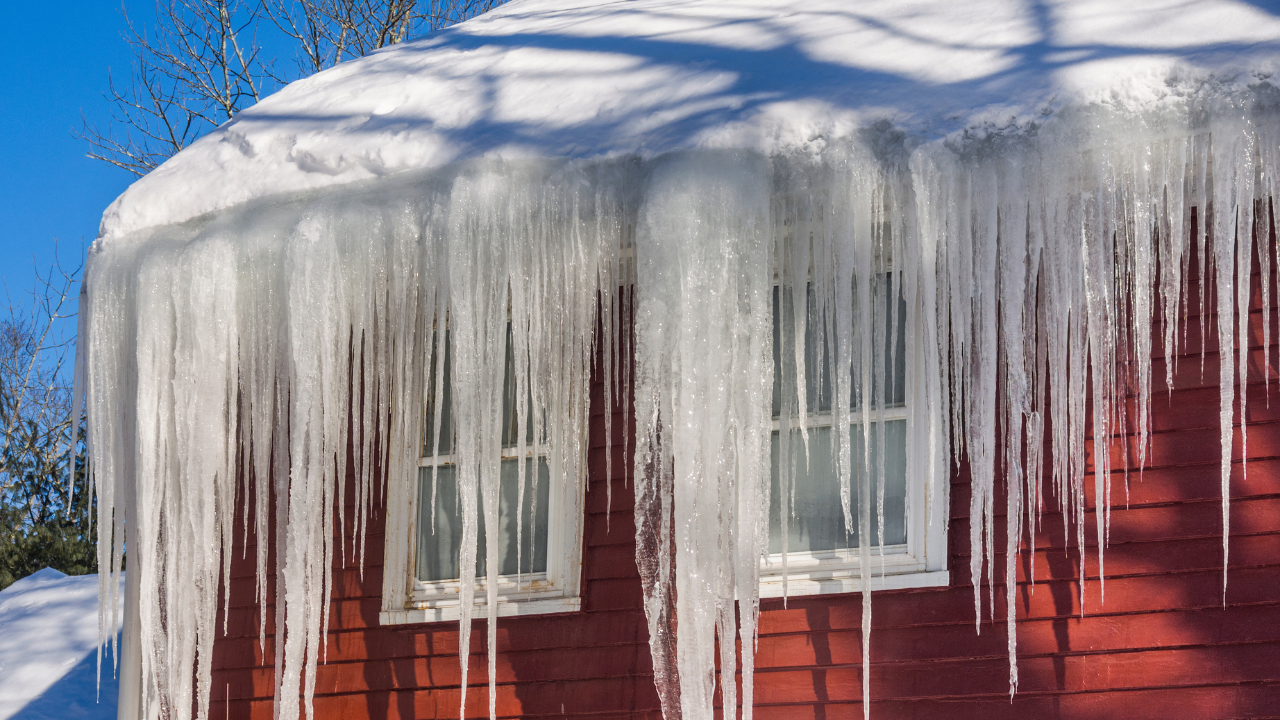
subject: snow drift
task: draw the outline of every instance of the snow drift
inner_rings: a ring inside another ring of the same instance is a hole
[[[835,392],[836,457],[846,528],[868,539],[884,470],[852,451],[880,441],[874,421],[887,404],[884,355],[898,346],[896,312],[904,312],[908,475],[927,484],[928,503],[947,502],[947,477],[961,456],[972,467],[971,538],[976,621],[982,618],[981,576],[992,573],[996,503],[1003,502],[1010,522],[1005,593],[1012,595],[1016,551],[1052,492],[1082,546],[1086,514],[1097,513],[1097,545],[1105,546],[1110,455],[1097,451],[1086,479],[1086,437],[1126,436],[1141,467],[1149,436],[1154,351],[1173,358],[1184,336],[1186,271],[1195,253],[1212,289],[1220,362],[1224,579],[1234,407],[1243,410],[1251,274],[1256,245],[1267,334],[1277,263],[1272,204],[1280,156],[1280,96],[1268,75],[1280,55],[1280,19],[1243,3],[1143,4],[1120,11],[1107,4],[918,3],[641,2],[621,3],[520,2],[449,31],[353,62],[293,85],[227,124],[133,186],[107,211],[86,272],[79,362],[101,520],[100,566],[117,568],[126,541],[141,603],[131,633],[141,648],[143,716],[207,714],[217,592],[231,557],[233,513],[249,503],[260,539],[275,515],[277,567],[258,542],[259,601],[276,573],[277,711],[291,718],[310,706],[335,554],[362,558],[365,547],[333,547],[334,504],[354,466],[359,524],[375,504],[406,501],[415,487],[435,334],[448,327],[460,488],[463,500],[463,649],[467,644],[478,516],[496,534],[502,370],[511,344],[517,392],[552,448],[552,482],[583,483],[588,387],[598,349],[609,400],[634,396],[637,549],[659,692],[666,717],[711,718],[715,637],[721,637],[723,700],[734,705],[734,664],[743,667],[742,715],[749,718],[760,556],[767,550],[774,311],[780,312],[777,355],[802,368],[807,334],[824,347]],[[805,432],[804,372],[783,396],[783,425]],[[868,663],[870,543],[862,542],[863,662]],[[1014,602],[1007,602],[1011,693],[1017,684]],[[408,581],[406,568],[386,567],[387,586]]]
[[[113,653],[97,654],[94,649],[99,647],[98,575],[68,576],[51,568],[45,568],[0,591],[0,718],[30,720],[49,718],[116,718],[117,683]],[[113,640],[119,629],[108,628],[109,635]]]

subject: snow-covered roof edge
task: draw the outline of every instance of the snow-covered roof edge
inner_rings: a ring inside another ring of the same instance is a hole
[[[104,213],[99,238],[107,242],[277,195],[327,188],[480,158],[652,156],[679,149],[729,147],[769,153],[820,148],[886,120],[919,142],[1030,128],[1067,109],[1102,108],[1135,116],[1166,115],[1176,122],[1191,122],[1208,86],[1215,103],[1246,93],[1273,75],[1280,52],[1280,18],[1239,0],[1208,0],[1190,5],[1150,0],[1118,9],[1101,0],[1023,4],[994,0],[963,4],[876,2],[745,0],[735,3],[663,0],[594,3],[570,0],[518,0],[484,16],[416,42],[398,45],[294,83],[203,138],[126,190]]]

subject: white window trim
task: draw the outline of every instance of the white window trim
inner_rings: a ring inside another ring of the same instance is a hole
[[[547,571],[542,573],[523,573],[518,579],[514,576],[499,576],[497,615],[502,617],[571,612],[581,610],[581,587],[585,484],[582,478],[557,478],[549,477]],[[386,597],[390,583],[384,583],[383,609],[378,617],[381,625],[458,621],[461,616],[460,581],[427,582],[416,578],[419,469],[432,466],[432,457],[422,457],[412,472],[414,492],[406,494],[407,503],[389,504],[388,513],[399,517],[388,517],[386,543],[386,568],[403,567],[407,575],[398,598]],[[486,580],[478,579],[471,616],[487,617]],[[546,454],[546,446],[526,446],[525,458],[541,457]],[[503,448],[502,459],[507,460],[520,458],[519,448]],[[436,462],[442,465],[452,464],[454,455],[441,455]],[[392,533],[392,527],[407,527],[406,533]]]
[[[871,556],[872,574],[869,582],[872,591],[947,587],[951,581],[947,563],[946,511],[949,495],[944,487],[936,494],[931,512],[928,506],[924,478],[906,478],[906,544],[886,546],[884,555],[873,546]],[[773,552],[761,561],[759,597],[769,598],[857,592],[861,590],[861,569],[858,549],[815,552],[788,552],[784,586],[783,555]],[[909,414],[905,407],[894,407],[873,413],[872,422],[906,420]],[[849,425],[861,425],[863,416],[859,410],[849,414]],[[811,415],[810,420],[821,418],[812,427],[828,426],[832,424],[829,418]],[[781,423],[775,419],[773,430],[781,431]]]

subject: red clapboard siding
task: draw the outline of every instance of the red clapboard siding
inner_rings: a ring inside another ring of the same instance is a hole
[[[1216,330],[1209,298],[1203,365],[1198,317],[1194,316],[1176,361],[1172,390],[1166,387],[1161,334],[1154,333],[1152,445],[1144,473],[1112,472],[1110,540],[1104,554],[1105,584],[1101,579],[1094,513],[1086,517],[1084,611],[1081,616],[1077,538],[1065,535],[1054,497],[1047,498],[1033,553],[1026,552],[1016,561],[1020,692],[1010,699],[1005,628],[1003,504],[998,502],[995,568],[982,582],[982,632],[975,631],[974,594],[969,581],[969,479],[964,464],[952,479],[949,548],[952,583],[948,588],[877,593],[873,599],[871,694],[875,718],[1219,718],[1280,717],[1280,379],[1275,314],[1270,350],[1263,349],[1261,312],[1250,313],[1251,347],[1247,401],[1247,449],[1237,433],[1233,449],[1230,583],[1224,598],[1221,585],[1221,524]],[[659,718],[634,557],[631,476],[621,441],[634,427],[618,408],[604,409],[600,377],[593,384],[581,612],[499,620],[497,709],[501,717]],[[368,529],[366,562],[336,565],[325,663],[318,669],[315,708],[318,718],[456,718],[462,696],[455,623],[379,627],[385,513],[378,507]],[[765,720],[861,717],[861,600],[856,594],[763,601],[755,680],[756,717]],[[257,608],[254,537],[239,541],[232,567],[226,634],[215,643],[212,718],[272,718],[273,608]],[[465,715],[485,718],[488,708],[485,624],[477,620],[472,633]],[[1107,443],[1116,469],[1134,460],[1136,437],[1121,434]],[[348,497],[342,539],[350,553],[354,540],[354,498]],[[266,613],[266,645],[259,645],[259,618]],[[613,439],[603,433],[606,411],[612,411]],[[1086,478],[1086,499],[1095,502],[1092,478]],[[1195,287],[1188,309],[1198,315]]]

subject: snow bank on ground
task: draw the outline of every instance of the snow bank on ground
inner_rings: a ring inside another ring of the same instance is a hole
[[[1099,104],[1129,109],[1178,104],[1211,82],[1248,83],[1268,74],[1280,41],[1280,18],[1242,0],[1145,0],[1120,4],[1104,0],[975,0],[965,3],[822,0],[640,0],[592,3],[585,0],[518,0],[472,22],[347,63],[291,85],[207,136],[130,188],[105,212],[100,236],[113,239],[149,227],[173,223],[270,195],[320,188],[486,156],[590,158],[634,153],[650,157],[673,149],[728,147],[768,152],[824,145],[883,119],[926,140],[976,127],[999,127],[1036,121],[1066,106]]]
[[[69,577],[54,569],[46,568],[0,591],[0,720],[35,720],[45,718],[116,718],[117,684],[112,668],[109,650],[103,657],[104,666],[99,697],[97,666],[98,618],[98,575]]]

